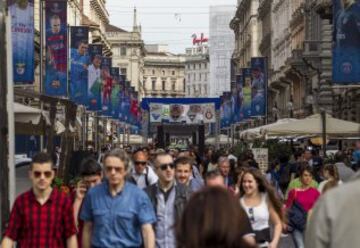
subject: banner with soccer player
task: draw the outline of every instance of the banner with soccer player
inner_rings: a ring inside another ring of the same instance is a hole
[[[244,68],[243,70],[242,68],[243,81],[242,94],[243,100],[242,115],[244,119],[251,117],[251,111],[252,103],[251,105],[252,99],[252,90],[251,86],[252,78],[251,69],[249,68]]]
[[[251,108],[251,114],[253,117],[258,116],[266,116],[267,104],[267,67],[266,58],[263,57],[251,58],[252,81],[251,88],[252,89],[251,93],[252,97]]]
[[[13,79],[15,84],[30,84],[34,82],[34,0],[11,0],[8,2],[9,6],[8,8],[11,19],[12,53],[13,59]]]
[[[102,114],[106,116],[110,116],[111,114],[111,100],[112,82],[112,78],[110,72],[112,65],[112,59],[108,57],[103,57],[102,62],[101,69],[102,89]]]
[[[337,84],[360,84],[360,5],[360,0],[333,0],[333,24],[334,28],[333,33],[333,59],[332,57],[333,65],[333,81]]]
[[[92,111],[100,111],[102,106],[101,103],[101,92],[102,88],[101,73],[102,51],[102,45],[89,45],[89,47],[88,51],[90,60],[90,64],[88,68],[88,74],[87,103],[87,107]]]
[[[243,85],[244,83],[243,76],[242,74],[238,74],[237,76],[236,74],[236,85],[235,83],[236,91],[235,89],[236,94],[235,98],[234,116],[234,123],[239,122],[243,120]]]
[[[67,33],[67,1],[46,1],[46,45],[46,63],[45,90],[45,94],[53,96],[67,96],[67,86],[68,88],[67,80],[68,58],[68,53],[67,46],[68,42]]]
[[[125,81],[124,84],[124,88],[121,101],[120,104],[119,120],[123,122],[129,122],[130,118],[130,92],[131,90],[130,83],[129,81]]]
[[[111,116],[116,119],[118,118],[120,103],[120,90],[121,92],[120,83],[120,77],[119,73],[120,71],[118,67],[111,67],[110,72],[110,73],[112,80],[111,100]]]
[[[90,63],[88,52],[88,40],[89,28],[81,26],[75,26],[71,28],[71,42],[70,55],[71,59],[70,78],[70,92],[69,92],[71,100],[78,104],[86,105],[87,101],[87,95],[88,73],[88,67]]]

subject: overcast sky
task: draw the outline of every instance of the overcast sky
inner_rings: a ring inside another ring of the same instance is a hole
[[[236,0],[150,0],[107,0],[106,5],[110,15],[110,23],[114,25],[130,31],[133,23],[133,10],[135,6],[138,11],[138,21],[141,25],[143,38],[146,44],[160,43],[169,45],[169,51],[176,53],[184,53],[186,47],[192,47],[192,36],[195,32],[199,37],[202,32],[208,37],[209,19],[209,5],[236,5]]]

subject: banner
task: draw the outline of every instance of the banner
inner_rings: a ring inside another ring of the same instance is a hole
[[[267,67],[266,58],[262,57],[257,58],[251,58],[252,82],[251,87],[252,91],[251,93],[252,97],[251,104],[251,116],[266,116],[267,110]]]
[[[153,123],[160,123],[162,120],[162,104],[154,103],[150,103],[150,107],[149,105],[150,111],[150,122]]]
[[[15,84],[32,83],[34,82],[34,1],[30,0],[22,1],[11,0],[7,3],[9,4],[8,10],[11,17],[11,26],[12,44],[13,52],[12,50],[13,60],[13,79]]]
[[[68,41],[67,36],[67,1],[46,1],[46,63],[45,90],[45,94],[53,96],[67,96],[67,70],[68,52],[67,45]]]
[[[130,85],[128,81],[125,81],[124,84],[124,88],[121,101],[120,102],[119,120],[123,122],[128,122],[130,118],[130,93],[131,89],[129,85]]]
[[[203,122],[206,123],[215,123],[216,121],[216,116],[215,105],[214,103],[211,103],[207,104],[202,104],[202,108]]]
[[[243,120],[243,83],[244,85],[243,75],[239,74],[241,75],[236,75],[236,91],[235,89],[236,95],[234,101],[233,113],[234,117],[234,123],[239,122]]]
[[[90,60],[90,64],[88,68],[88,78],[87,107],[92,111],[100,111],[101,109],[101,92],[102,88],[101,73],[102,51],[102,45],[89,45],[88,53],[89,53]]]
[[[333,23],[334,27],[333,38],[333,82],[339,84],[347,84],[352,83],[359,84],[360,82],[360,30],[360,0],[348,1],[333,0]]]
[[[242,92],[243,101],[242,114],[244,119],[251,117],[251,111],[252,103],[251,105],[252,99],[252,95],[251,80],[252,82],[251,75],[251,69],[249,68],[244,68],[243,70],[242,68],[243,82]]]
[[[121,98],[120,94],[121,90],[119,72],[120,71],[118,67],[111,67],[110,72],[110,74],[112,78],[112,82],[111,99],[111,116],[116,119],[118,118],[120,103],[120,98]]]
[[[110,70],[112,66],[112,59],[107,57],[103,57],[101,67],[102,90],[102,114],[106,116],[110,116],[111,114],[111,100],[112,82],[112,78],[110,72]]]
[[[221,105],[221,126],[222,128],[229,127],[231,124],[232,115],[231,108],[231,92],[224,92],[223,95]]]
[[[88,36],[89,32],[89,27],[76,26],[71,28],[71,45],[70,54],[71,58],[70,79],[70,99],[78,104],[85,105],[87,104],[88,71],[88,67],[90,63],[88,52],[88,44],[89,40]]]

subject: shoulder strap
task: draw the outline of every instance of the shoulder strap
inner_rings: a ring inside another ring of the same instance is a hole
[[[149,177],[148,179],[149,172],[149,168],[147,164],[146,168],[145,181],[145,185],[148,186],[149,184]]]

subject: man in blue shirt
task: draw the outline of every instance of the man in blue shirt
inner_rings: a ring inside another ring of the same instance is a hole
[[[151,248],[155,247],[155,235],[152,226],[156,219],[153,207],[147,195],[140,189],[125,180],[129,165],[129,158],[124,150],[116,149],[104,155],[104,169],[107,180],[89,191],[84,200],[80,217],[84,221],[83,234],[83,248],[95,248],[99,247],[104,248],[121,247],[132,248],[139,247],[143,244],[145,248]]]

